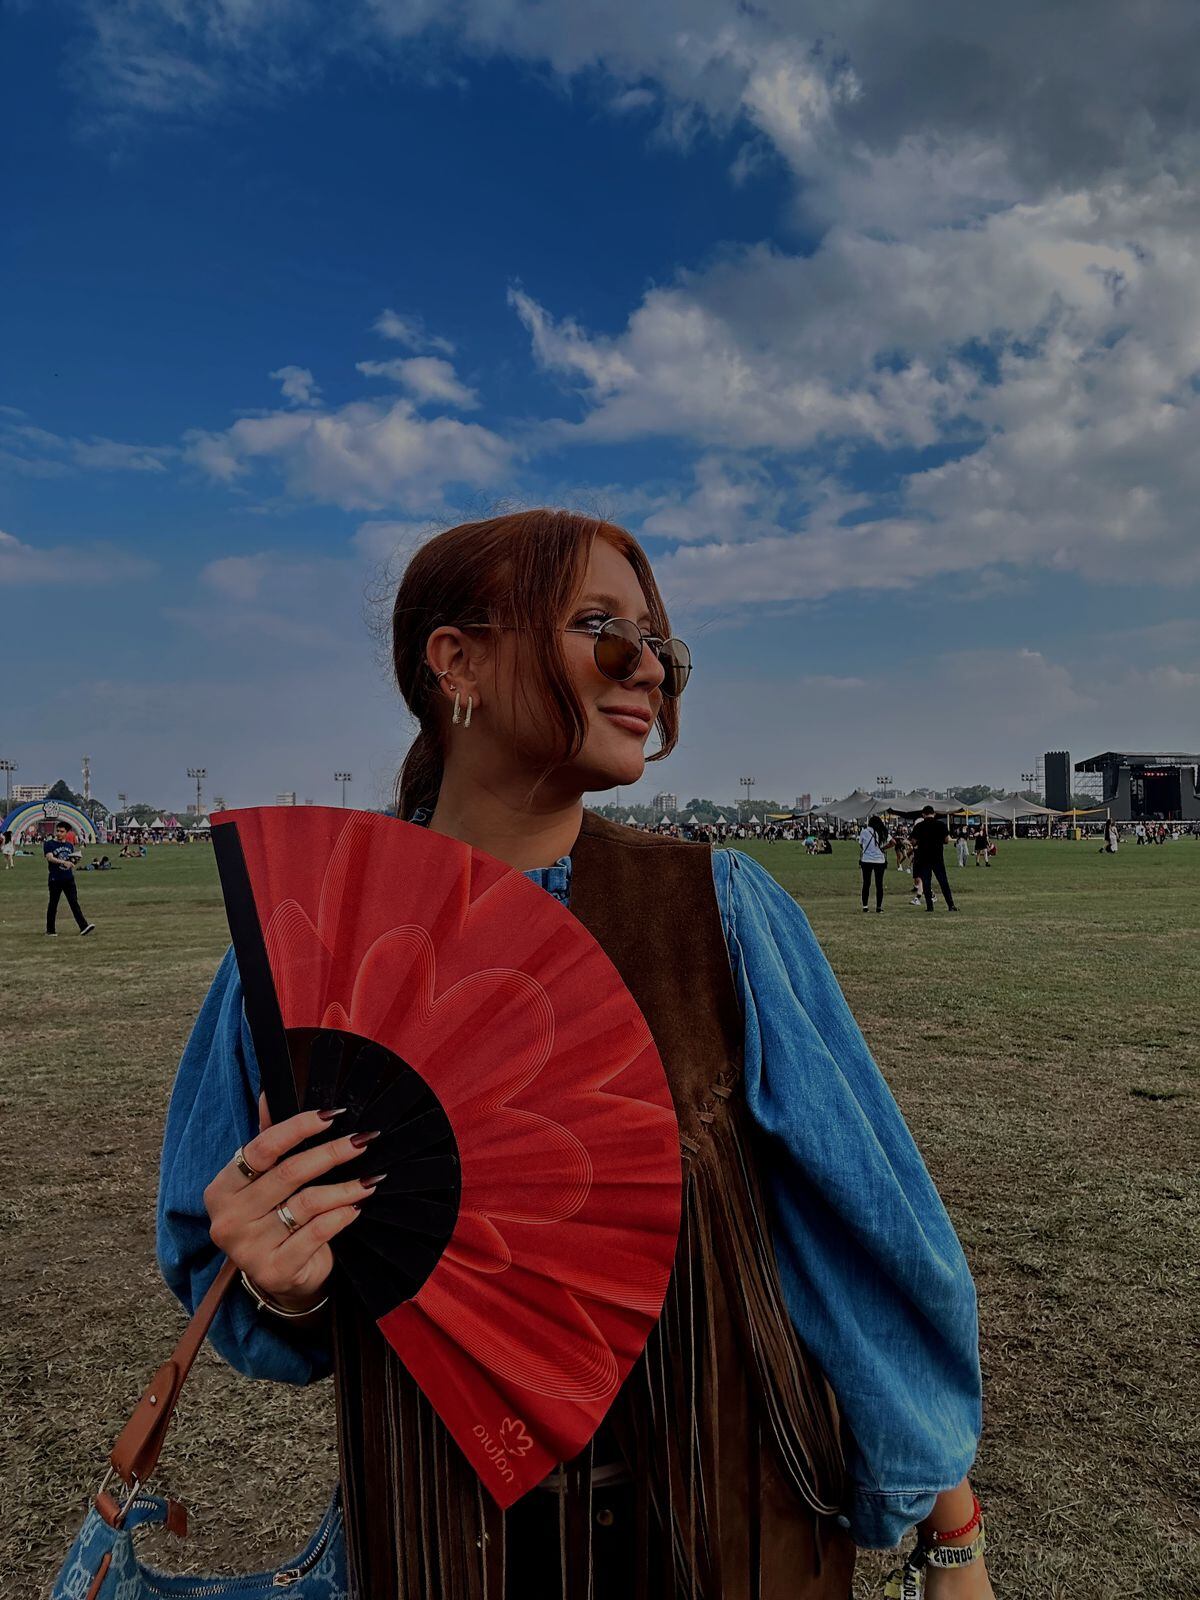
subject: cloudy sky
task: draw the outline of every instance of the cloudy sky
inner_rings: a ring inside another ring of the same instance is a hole
[[[424,533],[502,505],[556,503],[603,511],[643,537],[696,663],[680,749],[626,799],[664,788],[728,798],[748,771],[764,795],[842,792],[886,772],[902,783],[1017,782],[1045,748],[1196,748],[1200,699],[1200,179],[1200,8],[1185,0],[1013,0],[1002,8],[942,0],[569,0],[555,7],[521,0],[78,0],[0,1],[6,35],[0,77],[5,146],[0,385],[0,755],[20,761],[19,781],[76,780],[86,750],[97,792],[181,806],[197,763],[230,804],[263,802],[282,789],[329,803],[335,768],[352,769],[359,803],[380,802],[410,733],[387,681],[375,624],[398,562]]]

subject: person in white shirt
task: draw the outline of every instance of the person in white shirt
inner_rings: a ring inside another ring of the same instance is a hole
[[[955,847],[958,868],[962,868],[967,865],[969,850],[965,831],[959,831],[956,837]]]
[[[0,838],[0,855],[3,859],[5,870],[14,869],[16,848],[11,831],[5,831]]]
[[[884,879],[886,860],[885,852],[891,843],[886,826],[878,815],[873,815],[859,833],[862,912],[869,912],[869,891],[872,877],[875,885],[875,911],[881,914],[884,894]]]

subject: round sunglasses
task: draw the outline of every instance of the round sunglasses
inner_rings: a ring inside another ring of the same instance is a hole
[[[673,637],[665,639],[643,632],[632,619],[613,617],[596,626],[567,626],[561,631],[584,635],[594,640],[594,658],[598,670],[611,681],[626,682],[636,674],[641,663],[643,648],[649,647],[663,669],[664,677],[659,689],[665,698],[677,698],[681,695],[692,670],[691,652],[684,641]],[[522,631],[507,625],[480,623],[457,623],[460,628],[494,628],[498,631]]]
[[[681,695],[690,675],[692,663],[689,647],[681,640],[673,637],[665,639],[643,632],[632,619],[613,617],[594,627],[569,626],[563,631],[592,637],[594,641],[594,660],[599,671],[613,681],[625,682],[635,675],[641,663],[643,648],[649,647],[663,669],[664,677],[659,689],[666,698],[676,698]]]

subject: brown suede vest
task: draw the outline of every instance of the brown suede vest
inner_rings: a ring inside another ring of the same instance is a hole
[[[836,1408],[828,1386],[794,1335],[782,1296],[741,1085],[742,1021],[714,888],[710,848],[647,836],[587,813],[572,855],[570,908],[604,948],[644,1013],[663,1060],[677,1113],[684,1161],[683,1215],[676,1263],[662,1316],[604,1423],[637,1484],[638,1593],[622,1600],[848,1600],[854,1547],[833,1520],[844,1490]],[[378,1331],[349,1295],[339,1295],[335,1315],[339,1442],[352,1559],[360,1600],[521,1600],[520,1552],[505,1550],[505,1521]],[[590,1600],[590,1448],[562,1473],[560,1532],[564,1600]]]

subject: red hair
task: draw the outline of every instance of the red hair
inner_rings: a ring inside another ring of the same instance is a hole
[[[632,535],[617,525],[577,513],[542,508],[451,527],[424,544],[409,561],[395,599],[392,620],[393,665],[400,694],[420,726],[396,782],[396,807],[401,818],[435,803],[444,767],[444,718],[439,717],[436,684],[424,656],[429,635],[441,625],[493,624],[537,640],[535,649],[523,645],[519,691],[532,719],[555,735],[557,748],[545,772],[579,754],[586,734],[586,714],[571,684],[561,633],[570,606],[577,593],[596,537],[603,537],[630,562],[644,594],[653,634],[670,637],[670,624],[647,556]],[[660,761],[674,748],[679,734],[679,702],[664,696],[656,723],[662,747],[647,759]]]

